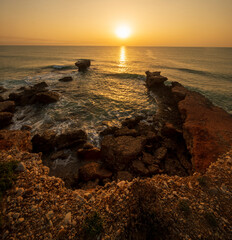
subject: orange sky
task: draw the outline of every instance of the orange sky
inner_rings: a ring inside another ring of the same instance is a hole
[[[142,46],[209,46],[232,47],[232,0],[0,0],[0,44],[46,45],[104,45],[108,46],[115,45]],[[130,26],[132,34],[128,39],[120,40],[115,34],[115,30],[120,24],[125,24]]]

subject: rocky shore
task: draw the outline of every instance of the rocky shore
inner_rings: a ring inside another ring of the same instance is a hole
[[[82,129],[71,129],[59,135],[49,130],[36,134],[31,139],[30,129],[14,131],[6,130],[0,130],[0,163],[4,164],[13,161],[17,161],[16,173],[18,177],[13,186],[5,195],[2,201],[2,239],[9,239],[232,239],[232,219],[231,215],[232,197],[232,117],[222,109],[213,105],[210,101],[200,94],[187,89],[177,82],[173,82],[170,86],[163,84],[168,79],[160,75],[160,72],[151,72],[147,71],[146,86],[155,96],[159,109],[154,116],[137,116],[123,121],[121,128],[109,127],[101,133],[101,147],[98,148],[87,142],[87,134]],[[58,94],[48,91],[45,83],[40,83],[10,96],[7,100],[2,99],[0,103],[0,114],[13,114],[16,105],[33,104],[48,104],[59,100]],[[71,154],[77,161],[76,172],[72,175],[54,174],[49,168],[54,160],[67,158],[67,153]],[[2,129],[12,121],[0,119]]]

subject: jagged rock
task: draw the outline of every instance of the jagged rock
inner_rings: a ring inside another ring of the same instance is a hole
[[[50,91],[46,91],[48,92],[44,92],[38,93],[36,94],[34,102],[38,103],[45,104],[53,103],[58,101],[60,96],[58,93]]]
[[[150,165],[155,163],[159,163],[159,160],[158,160],[152,155],[146,152],[143,152],[143,155],[142,160],[145,164]]]
[[[135,172],[136,173],[142,175],[147,175],[149,172],[147,168],[145,166],[143,162],[139,160],[136,160],[132,162],[132,167]]]
[[[155,86],[162,85],[167,79],[167,78],[163,76],[160,75],[161,72],[154,72],[146,71],[146,83],[148,88],[157,87]]]
[[[0,112],[9,112],[13,113],[15,110],[15,105],[14,101],[3,101],[5,102],[0,102]]]
[[[25,130],[30,131],[32,130],[32,127],[29,125],[23,125],[21,128],[21,130]]]
[[[137,159],[138,155],[142,153],[145,143],[146,145],[146,140],[144,137],[140,137],[124,136],[117,137],[109,136],[105,136],[102,141],[101,149],[103,160],[110,168],[117,170],[122,170],[127,166],[129,165],[131,161]]]
[[[11,121],[13,117],[13,114],[9,112],[0,112],[0,129],[5,127],[11,124]]]
[[[121,136],[131,136],[135,137],[139,134],[138,133],[135,129],[130,129],[127,127],[123,127],[119,129],[114,132],[114,136],[116,137]]]
[[[32,149],[31,138],[30,132],[26,131],[14,130],[0,130],[0,150],[9,150],[15,147],[17,147],[20,151],[24,151],[31,152]]]
[[[159,166],[157,164],[153,164],[148,166],[148,170],[151,175],[158,174],[160,171]]]
[[[100,160],[101,158],[101,152],[99,148],[95,147],[94,148],[88,149],[86,149],[82,148],[77,150],[77,154],[80,159],[89,161],[90,160]]]
[[[133,175],[127,171],[118,171],[117,174],[117,179],[121,181],[131,181],[133,179]]]
[[[83,181],[88,181],[96,179],[101,179],[110,178],[112,176],[112,172],[109,171],[101,167],[101,164],[94,162],[92,162],[80,167],[79,172],[80,179]]]
[[[22,162],[20,162],[15,170],[15,171],[20,172],[24,172],[26,169],[26,167],[24,163]]]
[[[173,124],[166,122],[162,129],[161,130],[161,134],[164,136],[171,138],[177,136],[182,136],[182,131],[174,127]]]
[[[176,85],[174,83],[174,87],[172,89],[173,94],[176,95],[178,89],[178,94],[181,92],[186,97],[178,102],[178,108],[181,114],[183,122],[183,136],[186,142],[187,147],[192,156],[192,160],[193,167],[195,171],[205,171],[208,166],[218,158],[222,154],[226,152],[232,144],[232,116],[222,109],[213,105],[209,100],[199,93],[193,91],[189,91],[180,84]]]
[[[115,127],[109,127],[100,132],[100,136],[102,136],[111,135],[115,133],[115,131],[119,129],[120,128],[113,126]]]
[[[61,159],[65,159],[69,156],[66,152],[65,154],[65,151],[61,150],[59,151],[58,151],[52,154],[50,157],[51,160]]]
[[[67,77],[64,77],[60,79],[59,80],[59,81],[64,82],[68,82],[73,80],[74,79],[70,76],[65,76]]]
[[[78,66],[78,70],[81,71],[86,71],[89,66],[90,68],[91,62],[90,60],[80,60],[76,62],[75,65],[77,68]]]
[[[41,134],[37,134],[33,137],[32,141],[33,147],[33,151],[38,152],[45,152],[54,151],[55,148],[60,149],[64,148],[77,146],[86,142],[87,138],[87,137],[86,133],[82,130],[78,129],[75,129],[71,131],[68,131],[59,135],[56,135],[55,131],[48,130],[44,132]]]
[[[141,116],[137,116],[133,118],[126,118],[126,119],[122,121],[122,126],[125,126],[131,129],[134,128],[136,128],[137,124],[144,118]]]

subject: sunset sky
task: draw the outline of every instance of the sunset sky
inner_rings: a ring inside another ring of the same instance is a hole
[[[207,46],[232,47],[232,0],[0,0],[0,44],[15,45],[84,45],[107,46],[121,45],[134,46]],[[121,40],[115,33],[117,28],[124,25],[129,27],[131,33],[129,37]]]

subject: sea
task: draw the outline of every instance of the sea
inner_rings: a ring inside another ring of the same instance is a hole
[[[58,133],[74,128],[80,128],[86,131],[90,142],[99,146],[99,133],[108,126],[120,126],[120,122],[126,118],[138,115],[151,116],[158,110],[155,98],[147,89],[145,85],[145,71],[161,71],[162,75],[168,77],[167,85],[172,81],[177,81],[190,89],[201,93],[207,97],[216,105],[232,114],[232,48],[150,47],[129,47],[125,46],[115,47],[59,46],[0,46],[0,85],[9,90],[5,95],[15,91],[21,87],[28,86],[44,81],[49,85],[49,89],[60,93],[60,101],[47,105],[38,105],[22,107],[18,107],[14,118],[14,122],[9,129],[19,129],[24,125],[31,125],[33,134],[46,129],[52,129]],[[80,59],[91,59],[91,66],[87,72],[83,73],[79,72],[73,63]],[[60,82],[59,79],[65,76],[72,76],[74,80],[70,82]]]

